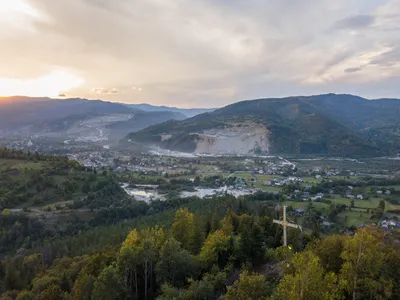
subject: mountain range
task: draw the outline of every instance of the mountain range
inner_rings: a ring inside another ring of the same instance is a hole
[[[38,136],[55,137],[65,139],[76,139],[79,141],[99,141],[103,140],[112,141],[117,141],[124,137],[129,133],[145,128],[151,125],[173,119],[176,120],[182,120],[186,118],[184,114],[174,111],[145,111],[129,107],[123,104],[97,100],[79,99],[81,98],[61,99],[22,97],[6,97],[0,98],[0,136]]]
[[[200,114],[213,111],[216,109],[210,108],[212,109],[196,108],[180,108],[165,106],[156,106],[148,104],[126,104],[128,107],[145,111],[155,112],[168,111],[172,112],[181,113],[187,117],[193,117]]]
[[[164,123],[151,126],[128,136],[130,141],[145,143],[167,149],[186,152],[196,152],[208,154],[281,154],[317,154],[339,156],[375,156],[397,154],[400,150],[400,99],[383,99],[369,100],[353,95],[324,94],[324,95],[248,100],[235,103],[208,113],[201,114],[181,121],[171,120]]]
[[[0,98],[0,136],[36,136],[55,137],[59,139],[70,139],[80,142],[116,142],[121,141],[173,150],[192,153],[249,155],[256,154],[316,154],[336,156],[372,156],[395,155],[400,152],[400,99],[381,99],[371,100],[351,95],[325,94],[323,95],[260,99],[242,101],[217,109],[183,109],[172,107],[143,104],[126,104],[76,98],[63,100],[47,98],[13,97]]]

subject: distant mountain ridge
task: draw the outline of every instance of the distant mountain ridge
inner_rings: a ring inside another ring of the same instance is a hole
[[[400,150],[398,130],[400,111],[400,100],[392,99],[370,100],[350,95],[325,94],[324,95],[248,100],[235,103],[208,113],[203,114],[181,121],[169,121],[165,123],[152,126],[141,131],[131,134],[127,137],[132,140],[160,146],[167,149],[188,152],[203,152],[209,154],[222,154],[226,152],[234,154],[276,153],[299,154],[321,154],[337,156],[374,156],[395,153]],[[232,147],[222,147],[224,141]],[[390,127],[390,132],[384,129]]]
[[[104,140],[119,140],[129,133],[162,122],[173,119],[178,120],[184,120],[186,116],[178,112],[163,111],[155,112],[149,112],[129,107],[123,104],[98,100],[92,100],[77,98],[66,99],[36,98],[17,96],[15,97],[6,97],[0,98],[0,135],[6,136],[11,135],[27,136],[34,135],[45,135],[49,137],[56,137],[75,138],[86,141],[90,141],[90,137],[97,141]]]
[[[181,113],[185,115],[187,117],[192,117],[203,113],[215,111],[215,108],[203,109],[205,108],[181,108],[165,106],[157,106],[141,103],[143,104],[124,104],[129,107],[145,111],[168,111]]]

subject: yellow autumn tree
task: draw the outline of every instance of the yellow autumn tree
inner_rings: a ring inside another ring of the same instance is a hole
[[[229,255],[232,249],[231,241],[231,237],[227,235],[221,230],[218,230],[213,233],[209,234],[200,252],[199,257],[201,261],[207,266],[211,266],[214,264],[222,265],[226,262]]]
[[[181,243],[182,248],[187,250],[194,254],[198,253],[199,250],[204,239],[203,234],[200,228],[196,223],[194,215],[186,208],[176,211],[175,217],[172,226],[171,231],[172,235],[175,239]]]
[[[353,300],[360,299],[390,299],[392,291],[392,284],[391,280],[383,276],[384,258],[383,243],[383,239],[379,232],[364,229],[357,232],[355,236],[346,240],[344,246],[341,257],[344,261],[340,273],[340,284],[343,289]]]
[[[341,299],[340,293],[338,293],[337,280],[335,273],[326,273],[320,264],[318,257],[310,251],[294,254],[289,261],[286,273],[279,283],[276,290],[274,299],[279,300],[326,300]]]
[[[221,299],[224,300],[244,300],[255,299],[260,300],[267,299],[268,293],[267,287],[266,285],[264,276],[261,274],[250,274],[246,271],[240,275],[240,279],[235,282],[233,286],[228,287],[227,292]]]

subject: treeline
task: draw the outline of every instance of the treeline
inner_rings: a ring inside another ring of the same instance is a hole
[[[151,299],[165,300],[208,299],[236,300],[259,299],[289,300],[346,299],[398,299],[400,295],[400,249],[393,239],[376,230],[366,229],[359,231],[353,236],[330,236],[322,240],[314,239],[293,229],[289,231],[290,248],[279,247],[281,240],[281,231],[272,221],[272,212],[263,211],[244,213],[237,213],[230,209],[219,220],[205,221],[202,214],[195,214],[186,209],[180,209],[175,212],[171,226],[154,226],[131,229],[119,248],[112,248],[88,255],[58,258],[47,264],[44,259],[45,252],[3,260],[0,266],[1,286],[4,292],[0,299],[37,300],[59,299],[100,300]]]
[[[21,160],[40,161],[63,161],[68,160],[68,158],[64,156],[57,156],[41,154],[37,152],[25,152],[21,150],[5,148],[0,148],[0,159],[17,159]]]

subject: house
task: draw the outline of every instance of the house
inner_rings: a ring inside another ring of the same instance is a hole
[[[314,201],[321,199],[322,199],[322,196],[316,195],[318,196],[311,197],[311,200]]]
[[[390,190],[386,190],[385,193],[387,195],[391,195],[391,191]]]
[[[353,186],[348,186],[349,191],[350,190],[353,190]]]
[[[265,181],[264,184],[266,186],[271,186],[272,184],[272,182],[270,181]]]
[[[383,191],[379,190],[376,192],[378,195],[382,195],[383,193]]]
[[[324,226],[330,227],[332,224],[331,222],[327,221],[323,221],[322,224]]]
[[[315,179],[321,179],[321,175],[317,174],[319,175],[315,175]]]
[[[363,200],[363,195],[362,194],[358,194],[357,197],[357,199]]]
[[[355,195],[347,195],[347,198],[352,199],[356,198],[353,196]]]
[[[300,208],[299,209],[295,209],[295,215],[298,216],[304,216],[305,214],[305,213],[304,209]]]

